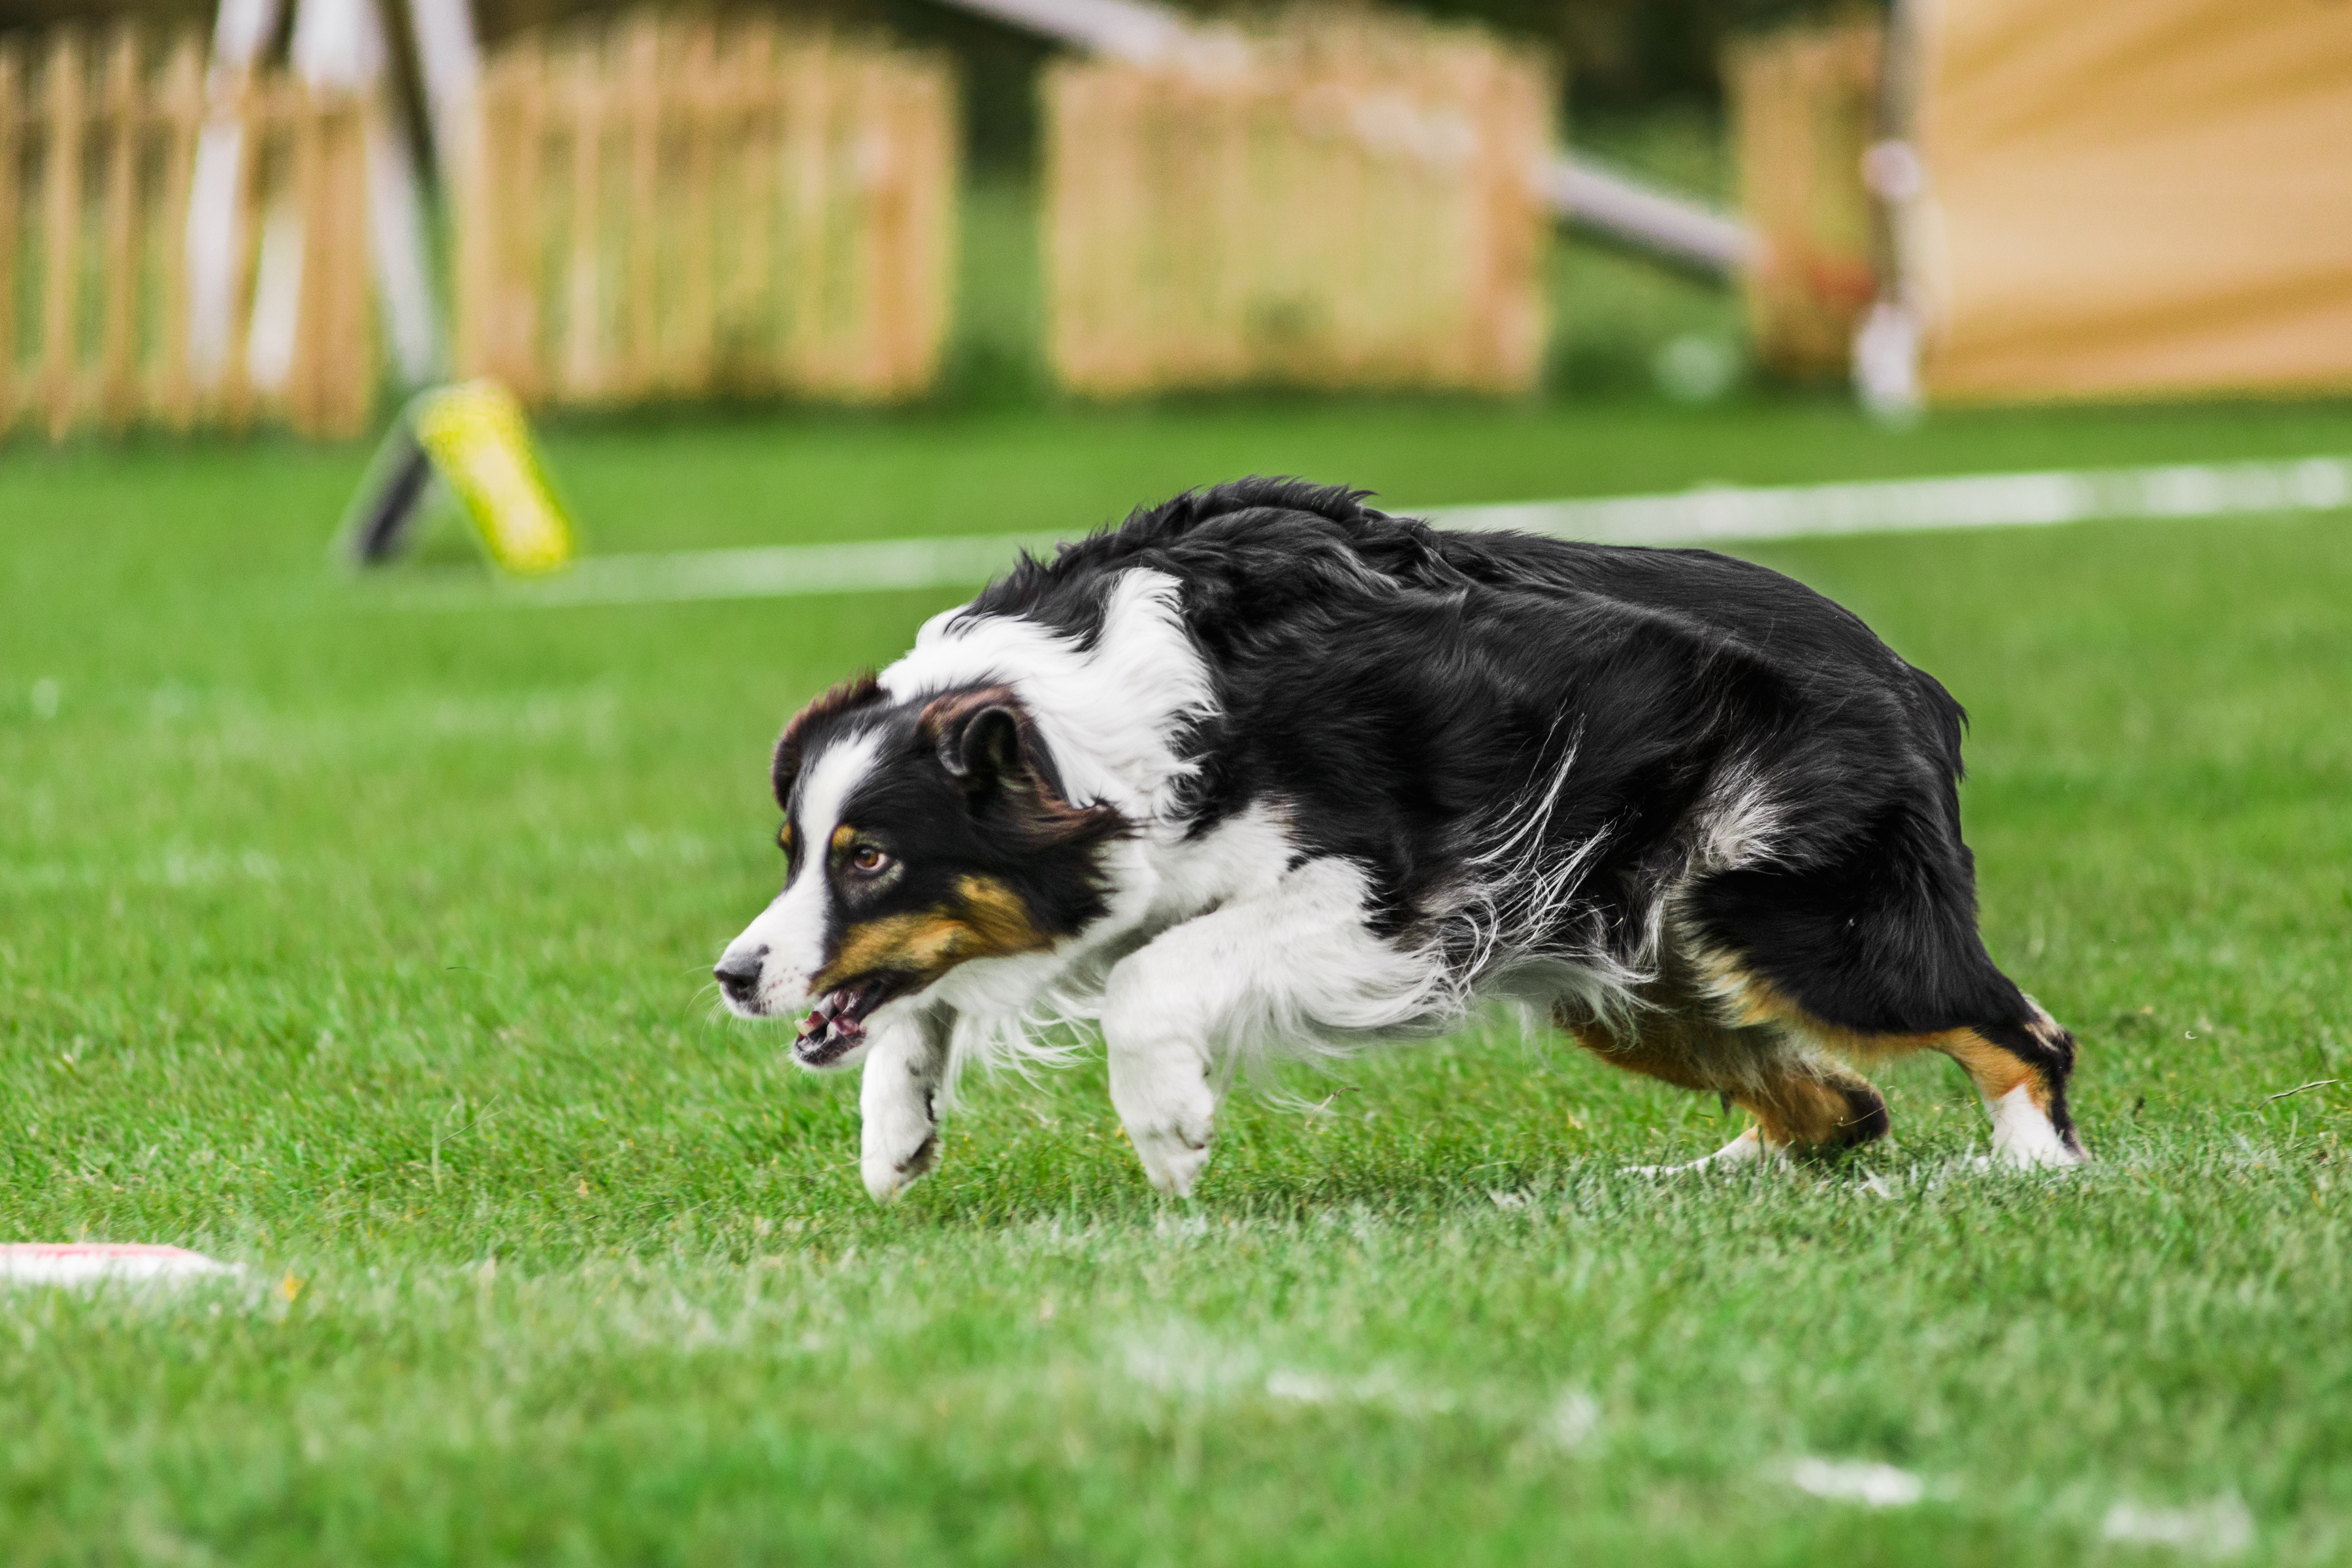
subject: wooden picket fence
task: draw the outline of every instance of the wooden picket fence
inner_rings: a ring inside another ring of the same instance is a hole
[[[954,231],[955,107],[952,77],[940,59],[819,34],[788,33],[762,17],[719,22],[646,14],[509,42],[485,68],[480,153],[460,200],[457,358],[465,374],[498,376],[527,403],[591,405],[776,392],[851,400],[905,398],[933,384],[947,329]]]
[[[116,431],[147,422],[182,430],[201,424],[237,427],[273,413],[309,435],[356,434],[368,415],[376,380],[366,237],[362,101],[348,96],[316,95],[280,74],[206,86],[200,42],[191,34],[162,38],[126,24],[100,34],[67,25],[37,37],[0,37],[0,437],[32,422],[58,439],[90,426]],[[226,344],[216,366],[192,365],[187,216],[199,139],[208,120],[236,127],[239,145]],[[257,386],[251,351],[257,256],[266,224],[299,252],[289,341]]]
[[[1553,142],[1548,68],[1472,28],[1432,26],[1359,13],[1297,12],[1255,34],[1207,34],[1162,64],[1064,61],[1046,76],[1046,252],[1050,359],[1066,386],[1099,397],[1250,384],[1521,391],[1538,383],[1546,329],[1541,266],[1550,226],[1533,181]]]
[[[1759,363],[1786,380],[1843,376],[1848,369],[1854,330],[1878,289],[1879,219],[1864,179],[1863,158],[1877,133],[1884,29],[1874,21],[1788,30],[1741,41],[1727,53],[1726,63],[1744,216],[1762,245],[1745,279],[1751,332]]]

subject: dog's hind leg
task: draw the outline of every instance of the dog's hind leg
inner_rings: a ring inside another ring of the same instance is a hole
[[[2073,1165],[2087,1159],[2075,1132],[2065,1097],[2075,1055],[2074,1038],[2031,997],[2024,998],[2032,1015],[2023,1020],[1952,1030],[1932,1041],[1934,1047],[1951,1057],[1969,1074],[1992,1117],[1994,1160],[2021,1168]]]
[[[1695,885],[1686,901],[1695,938],[1690,947],[1725,1017],[1740,1025],[1776,1022],[1811,1035],[1830,1048],[1859,1060],[1930,1048],[1952,1057],[1968,1072],[1993,1115],[1995,1159],[2018,1166],[2066,1165],[2084,1158],[2068,1116],[2065,1089],[2076,1055],[2073,1037],[1994,965],[1978,933],[1972,863],[1959,837],[1957,797],[1947,786],[1937,798],[1872,822],[1832,859],[1811,865],[1756,865],[1715,874]]]
[[[1755,1123],[1714,1153],[1680,1166],[1643,1168],[1655,1171],[1735,1165],[1760,1161],[1832,1154],[1885,1137],[1890,1125],[1884,1100],[1864,1077],[1817,1049],[1795,1032],[1778,1026],[1729,1026],[1691,1011],[1654,1006],[1627,1030],[1613,1030],[1559,1013],[1555,1017],[1581,1044],[1610,1064],[1696,1090],[1715,1092],[1750,1113]]]
[[[866,1058],[860,1089],[862,1131],[861,1174],[871,1197],[887,1203],[930,1169],[938,1151],[938,1097],[945,1079],[954,1013],[943,1005],[935,1006],[877,1032]]]
[[[1724,967],[1719,968],[1717,990],[1746,1026],[1779,1026],[1843,1057],[1869,1061],[1932,1049],[1950,1057],[1969,1074],[1994,1121],[1994,1160],[2020,1168],[2078,1164],[2086,1157],[2074,1133],[2066,1102],[2066,1088],[2075,1057],[2074,1038],[2032,999],[2006,985],[2006,1011],[2025,1015],[2007,1021],[1911,1031],[1861,1029],[1826,1020],[1797,1005],[1767,983]]]

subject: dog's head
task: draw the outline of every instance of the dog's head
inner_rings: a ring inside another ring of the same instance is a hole
[[[776,748],[772,778],[784,818],[778,840],[787,860],[782,890],[728,948],[714,971],[731,1010],[745,1017],[803,1016],[794,1054],[808,1068],[847,1067],[860,1056],[867,1022],[884,1005],[919,995],[954,967],[976,960],[1045,951],[1106,910],[1100,848],[1129,829],[1117,809],[1068,802],[1045,741],[1012,688],[997,684],[896,700],[869,675],[834,688],[789,721]]]

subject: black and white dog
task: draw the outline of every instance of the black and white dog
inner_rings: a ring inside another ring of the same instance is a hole
[[[898,663],[832,689],[789,722],[773,754],[785,885],[715,968],[730,1006],[746,1017],[801,1016],[797,1059],[818,1069],[863,1065],[863,1177],[877,1199],[895,1194],[932,1163],[941,1105],[966,1063],[1045,1054],[1040,1024],[1097,1017],[1108,1043],[1111,1098],[1155,1186],[1186,1194],[1206,1163],[1218,1100],[1238,1065],[1448,1030],[1486,997],[1533,1006],[1608,1062],[1738,1102],[1755,1124],[1701,1164],[1841,1149],[1886,1132],[1885,1101],[1852,1062],[1928,1048],[1955,1058],[1990,1106],[1996,1156],[2022,1166],[2080,1161],[2065,1103],[2073,1037],[1994,966],[1981,945],[1957,798],[1963,710],[1843,608],[1769,570],[1706,552],[1613,548],[1508,533],[1447,532],[1366,508],[1358,491],[1254,479],[1185,495],[1013,574],[926,626]]]

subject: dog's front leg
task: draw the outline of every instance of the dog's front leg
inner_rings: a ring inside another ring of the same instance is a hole
[[[877,1202],[888,1202],[927,1172],[936,1160],[938,1145],[937,1098],[944,1079],[954,1013],[945,1005],[936,1005],[877,1033],[866,1057],[861,1086],[862,1149],[861,1172],[866,1188]]]
[[[1217,1101],[1209,1074],[1208,1037],[1214,1017],[1204,993],[1214,985],[1197,965],[1205,955],[1181,927],[1122,962],[1108,978],[1103,1018],[1113,1104],[1153,1186],[1169,1196],[1186,1197],[1208,1161]]]

